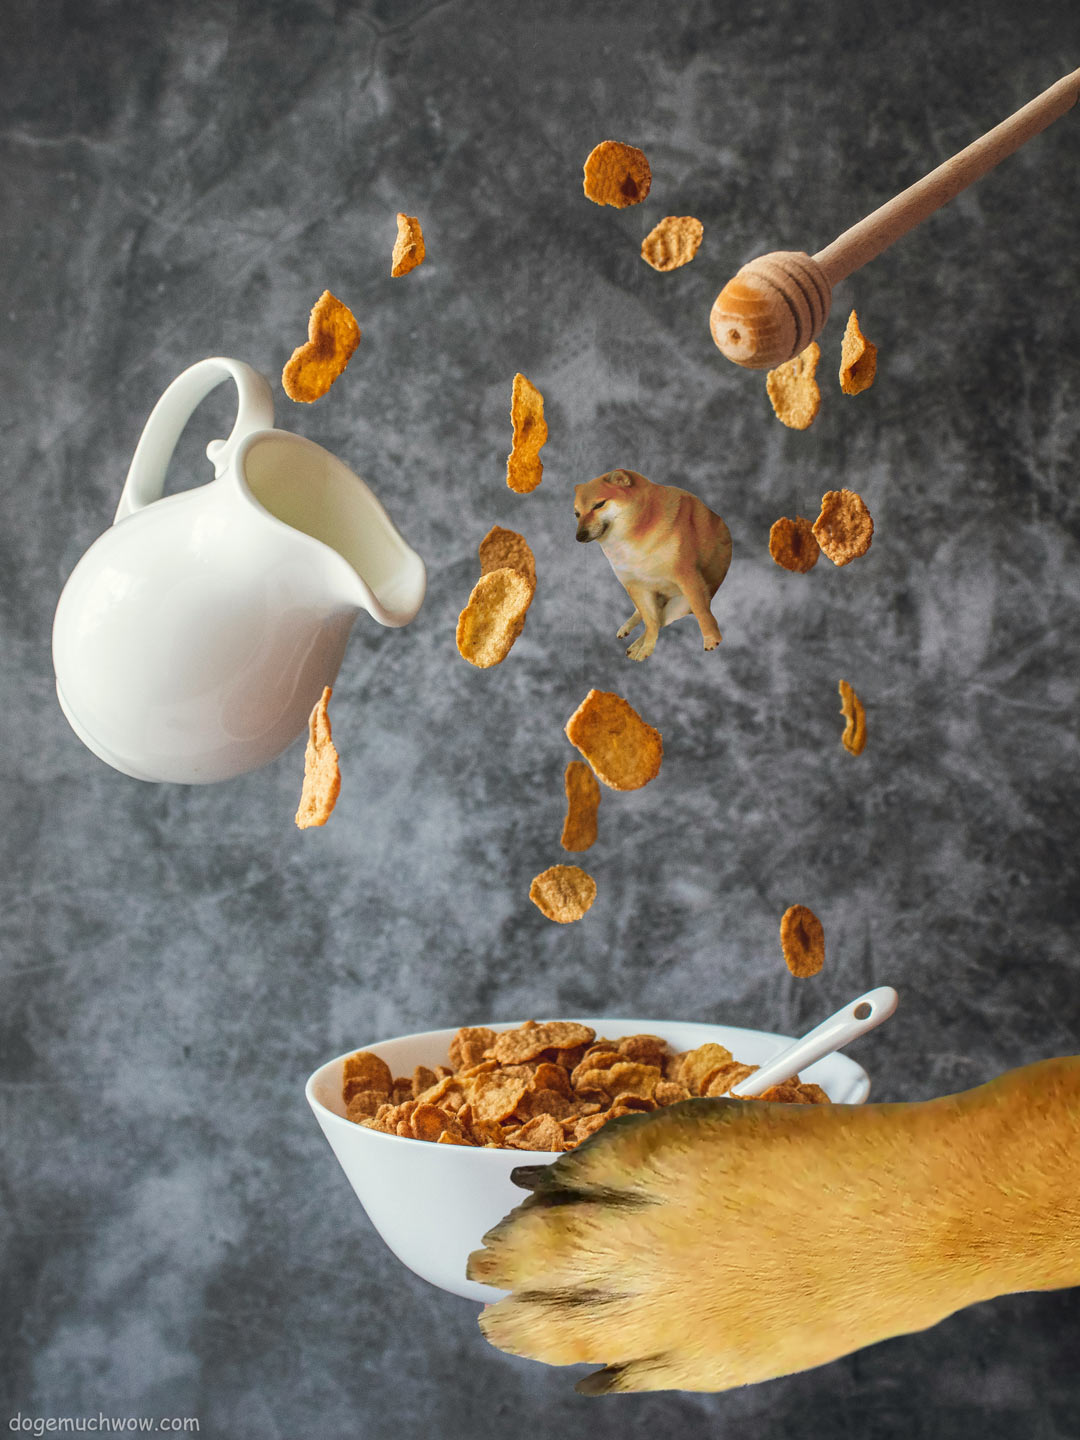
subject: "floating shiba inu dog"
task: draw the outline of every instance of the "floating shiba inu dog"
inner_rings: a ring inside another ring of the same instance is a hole
[[[723,638],[709,604],[727,573],[733,551],[728,526],[696,496],[680,488],[656,484],[634,471],[619,468],[575,487],[575,515],[578,521],[577,541],[597,540],[636,608],[617,635],[623,639],[644,622],[644,633],[631,643],[626,652],[629,658],[642,662],[652,653],[661,627],[692,613],[700,626],[705,650],[713,650]]]

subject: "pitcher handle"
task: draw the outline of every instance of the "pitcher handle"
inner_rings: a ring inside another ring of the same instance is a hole
[[[190,366],[170,384],[155,405],[143,429],[129,469],[114,521],[122,520],[161,498],[168,465],[185,425],[204,398],[220,384],[231,377],[238,391],[238,411],[227,441],[213,440],[207,447],[208,457],[214,462],[216,474],[222,471],[236,445],[252,431],[273,428],[273,397],[267,379],[246,363],[224,357],[211,357]]]

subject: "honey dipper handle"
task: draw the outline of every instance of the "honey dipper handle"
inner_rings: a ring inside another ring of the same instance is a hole
[[[814,257],[833,286],[880,254],[885,249],[1067,112],[1080,98],[1080,68],[1066,76],[960,152],[840,235]]]

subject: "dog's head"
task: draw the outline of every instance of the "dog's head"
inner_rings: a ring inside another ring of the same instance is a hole
[[[579,542],[602,540],[627,504],[633,500],[635,492],[648,484],[644,477],[635,472],[624,469],[617,469],[575,487],[574,513],[578,523],[576,537]]]

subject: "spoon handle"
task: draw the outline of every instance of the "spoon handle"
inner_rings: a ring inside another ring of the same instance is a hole
[[[1067,112],[1080,99],[1080,68],[1055,83],[1016,112],[849,229],[813,257],[823,269],[832,287],[881,253],[894,242]]]
[[[856,1038],[874,1028],[892,1015],[898,1004],[898,994],[892,987],[882,986],[865,993],[843,1007],[800,1039],[794,1042],[744,1080],[732,1088],[729,1093],[740,1098],[752,1098],[792,1077],[819,1059],[842,1048]]]

